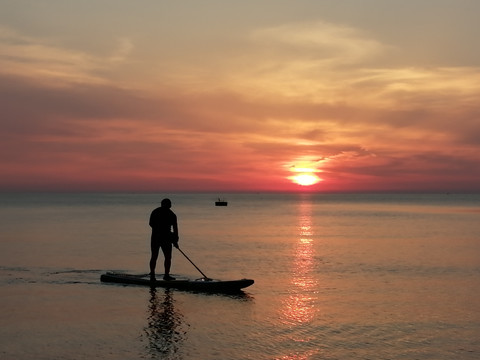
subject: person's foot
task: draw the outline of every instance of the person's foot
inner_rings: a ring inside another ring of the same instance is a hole
[[[171,275],[167,275],[167,274],[163,276],[163,280],[167,281],[171,281],[175,280],[175,278],[170,276]]]
[[[150,276],[150,280],[151,282],[155,282],[156,281],[155,274],[154,273],[150,273],[149,276]]]

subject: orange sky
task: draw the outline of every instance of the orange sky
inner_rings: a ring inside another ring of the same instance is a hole
[[[0,191],[23,190],[60,191],[306,191],[480,191],[480,51],[478,47],[480,2],[475,0],[426,0],[387,2],[382,0],[306,1],[269,0],[232,2],[220,1],[139,1],[115,0],[71,2],[57,1],[0,1]],[[310,186],[299,186],[293,178],[300,175],[314,176],[320,181]]]

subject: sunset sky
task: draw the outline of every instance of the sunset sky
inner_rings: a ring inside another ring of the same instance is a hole
[[[149,0],[0,0],[0,191],[28,190],[49,191],[316,191],[328,192],[377,191],[480,191],[480,0],[241,0],[191,0],[183,1]]]

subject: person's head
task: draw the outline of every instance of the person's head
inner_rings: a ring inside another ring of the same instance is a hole
[[[167,208],[171,208],[171,203],[170,199],[166,198],[161,201],[161,207]]]

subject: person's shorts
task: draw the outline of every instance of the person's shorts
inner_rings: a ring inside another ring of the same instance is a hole
[[[152,251],[158,251],[161,247],[162,251],[165,255],[173,253],[172,252],[172,242],[173,236],[168,236],[160,238],[160,237],[151,239],[151,247]]]

